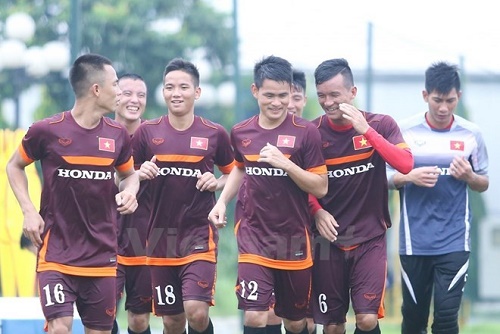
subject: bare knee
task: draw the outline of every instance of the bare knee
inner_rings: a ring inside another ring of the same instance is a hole
[[[283,318],[283,323],[286,330],[291,332],[294,333],[300,333],[303,331],[307,324],[305,318],[298,321],[294,321],[286,319]]]
[[[209,307],[208,303],[201,301],[196,301],[184,301],[184,307],[187,320],[190,327],[199,332],[203,332],[209,324]]]
[[[344,334],[345,332],[345,323],[340,323],[342,324],[333,324],[325,325],[323,329],[324,333],[327,334]]]
[[[269,311],[245,311],[244,314],[244,325],[250,327],[265,327],[267,322],[268,312]]]
[[[144,332],[148,327],[149,326],[150,314],[148,313],[143,313],[139,314],[128,311],[128,325],[131,330],[138,333]]]
[[[180,313],[182,314],[163,316],[162,315],[162,319],[165,331],[168,333],[181,333],[184,331],[186,324],[186,318],[184,313]]]
[[[378,323],[378,315],[376,314],[357,314],[356,317],[356,325],[360,330],[365,331],[370,331],[376,327]]]
[[[72,327],[73,317],[60,317],[62,318],[57,318],[52,320],[48,322],[48,333],[51,334],[66,334],[71,333],[72,329]]]

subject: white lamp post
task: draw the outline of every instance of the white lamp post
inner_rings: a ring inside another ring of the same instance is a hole
[[[5,39],[0,41],[0,69],[10,70],[12,74],[9,82],[13,85],[13,95],[15,114],[14,126],[16,130],[20,124],[20,97],[23,90],[33,82],[28,78],[40,78],[52,71],[61,71],[68,67],[70,58],[69,49],[67,45],[58,41],[49,42],[42,47],[34,46],[27,48],[25,42],[29,41],[33,38],[36,28],[35,23],[32,17],[25,13],[18,12],[12,14],[6,19],[5,26]]]

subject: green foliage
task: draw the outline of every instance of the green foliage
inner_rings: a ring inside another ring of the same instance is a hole
[[[147,117],[155,117],[165,113],[165,105],[157,105],[154,94],[157,86],[161,83],[164,67],[172,58],[181,57],[190,60],[195,50],[203,49],[206,60],[211,64],[217,83],[230,80],[232,63],[232,25],[229,14],[217,12],[205,2],[200,0],[183,1],[167,0],[131,0],[127,1],[115,0],[78,0],[81,4],[81,38],[80,54],[91,52],[104,55],[112,60],[119,75],[128,72],[134,72],[144,77],[149,88]],[[37,25],[36,35],[29,45],[41,45],[54,39],[69,40],[69,29],[76,22],[70,22],[71,0],[59,0],[31,1],[15,0],[1,6],[0,20],[4,21],[9,14],[18,11],[25,11],[33,17]],[[45,117],[55,112],[71,108],[72,94],[67,79],[60,75],[50,75],[50,88],[47,92],[47,99],[37,113],[37,118]],[[4,70],[0,74],[0,97],[13,98],[14,91]],[[170,31],[152,28],[160,25],[167,20],[179,20],[180,31]],[[27,81],[26,88],[32,83]]]

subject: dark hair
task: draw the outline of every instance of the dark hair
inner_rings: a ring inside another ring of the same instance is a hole
[[[140,74],[132,73],[125,73],[119,77],[119,81],[123,79],[127,79],[138,80],[145,82],[145,81],[142,76],[138,75]]]
[[[321,63],[316,69],[314,73],[315,79],[315,84],[318,85],[323,83],[331,79],[340,73],[344,79],[344,83],[347,88],[354,86],[354,81],[352,72],[347,61],[343,58],[338,58],[334,59],[327,60]]]
[[[256,63],[254,67],[254,83],[258,89],[259,88],[262,87],[263,81],[266,79],[278,82],[285,82],[290,84],[291,87],[293,78],[292,77],[293,73],[291,64],[286,60],[282,58],[274,56],[269,56]]]
[[[199,72],[196,66],[192,63],[188,61],[181,58],[175,58],[168,63],[165,68],[163,75],[163,80],[167,74],[173,71],[178,71],[176,70],[182,71],[190,75],[191,75],[195,87],[199,87],[200,77]]]
[[[435,91],[441,94],[448,94],[454,87],[458,93],[461,86],[459,72],[458,67],[454,65],[444,62],[438,62],[433,64],[426,70],[425,75],[425,88],[428,93]]]
[[[293,79],[292,84],[294,88],[298,91],[306,93],[306,79],[305,74],[303,71],[297,70],[293,70]]]
[[[102,73],[106,64],[112,66],[112,62],[107,58],[101,55],[89,53],[81,56],[76,59],[73,64],[69,74],[69,80],[76,97],[80,97],[85,94],[90,85],[103,80]]]

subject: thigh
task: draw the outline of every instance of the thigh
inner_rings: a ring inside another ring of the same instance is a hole
[[[385,234],[375,238],[361,244],[356,248],[351,251],[352,260],[350,264],[350,270],[349,279],[351,287],[351,297],[353,309],[356,314],[377,314],[379,319],[384,317],[383,299],[385,291],[385,286],[387,275],[387,258],[386,241]]]
[[[212,307],[214,304],[214,298],[216,274],[216,264],[208,261],[195,261],[183,266],[180,272],[180,275],[182,283],[182,297],[184,301],[191,300],[207,302]]]
[[[107,331],[112,329],[116,311],[116,277],[83,277],[81,276],[76,278],[78,285],[78,297],[76,304],[78,310],[83,324],[86,328],[101,331]]]
[[[289,320],[296,321],[303,319],[307,316],[308,312],[311,292],[311,268],[300,270],[281,270],[275,269],[275,275],[274,290],[276,302],[275,307],[275,311],[276,315]]]
[[[43,314],[48,322],[57,318],[68,317],[68,316],[73,317],[74,306],[77,296],[78,287],[72,276],[53,271],[45,271],[37,273],[38,289],[40,294],[40,298]]]
[[[176,315],[184,312],[182,294],[182,284],[180,278],[180,274],[181,266],[149,266],[150,269],[153,298],[153,308],[155,315],[159,316]]]
[[[468,272],[469,258],[469,252],[456,252],[435,257],[434,286],[434,296],[435,310],[446,309],[458,309],[460,305],[465,285]]]
[[[238,308],[247,311],[267,311],[271,302],[274,284],[273,269],[250,263],[238,263],[238,274],[236,287],[235,291],[238,299]]]
[[[349,287],[347,279],[347,268],[346,253],[329,242],[325,239],[326,244],[316,243],[314,252],[315,256],[312,271],[312,291],[311,308],[315,322],[324,325],[346,323],[346,316],[349,306]]]
[[[152,311],[152,294],[151,277],[149,267],[144,265],[139,265],[137,266],[125,266],[125,286],[126,296],[125,309],[130,311],[136,314],[149,313]]]
[[[429,307],[431,299],[434,282],[434,261],[432,256],[400,255],[402,283],[403,297],[403,306],[407,308],[414,308],[418,305],[425,309]]]

